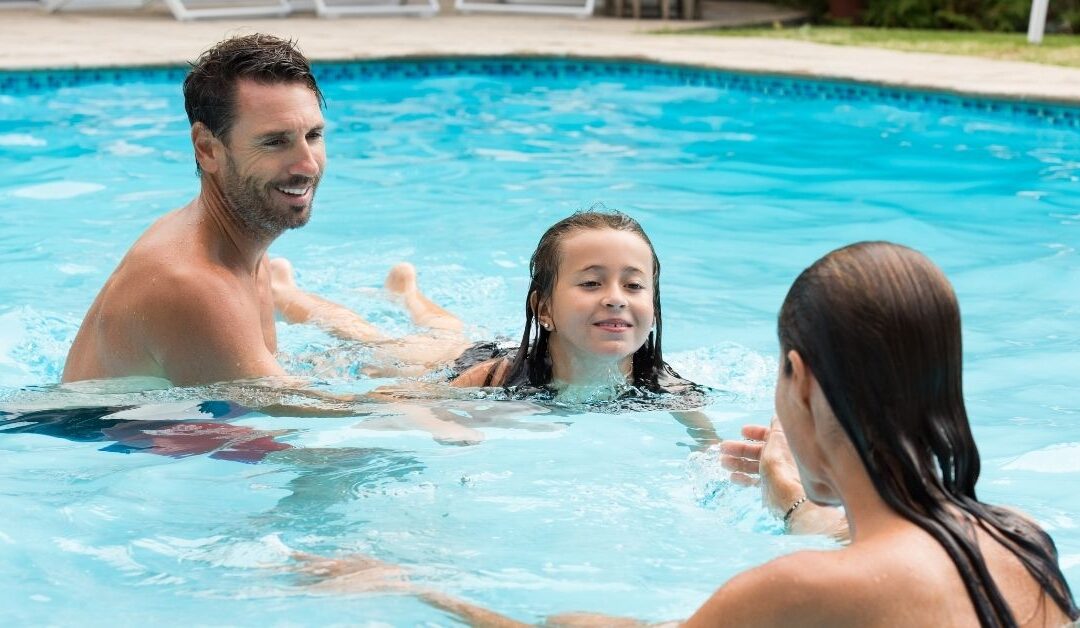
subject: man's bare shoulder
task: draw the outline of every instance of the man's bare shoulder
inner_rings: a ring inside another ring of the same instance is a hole
[[[240,325],[253,332],[259,331],[259,310],[253,286],[248,285],[227,268],[211,264],[183,264],[149,267],[140,283],[137,294],[131,303],[132,307],[145,314],[145,320],[152,326],[163,324],[173,327],[180,325],[187,329],[207,329],[223,325],[229,326]]]
[[[178,286],[197,289],[198,280],[213,269],[194,229],[184,224],[183,213],[186,207],[169,213],[155,221],[131,246],[109,279],[103,290],[106,297],[105,305],[116,304],[127,310],[133,300],[141,302],[148,295],[160,297],[169,295],[160,293]]]
[[[181,208],[159,218],[131,246],[107,280],[88,311],[70,352],[65,368],[65,380],[145,374],[161,376],[160,349],[165,338],[174,334],[176,329],[192,329],[196,326],[185,315],[181,304],[206,302],[209,297],[201,297],[210,290],[222,289],[218,271],[206,272],[205,256],[191,250],[198,242],[191,229],[187,229]]]
[[[117,270],[116,279],[143,305],[160,310],[155,304],[165,303],[182,306],[193,301],[202,306],[199,301],[242,286],[243,282],[236,273],[214,259],[200,233],[186,213],[186,207],[165,215],[151,226],[132,246]]]
[[[199,243],[195,234],[168,222],[177,222],[179,212],[174,212],[155,224],[134,244],[107,286],[103,303],[114,315],[119,312],[137,319],[144,339],[156,355],[165,347],[204,342],[219,342],[222,335],[228,338],[259,334],[259,308],[253,283],[244,281],[235,271],[215,261]]]
[[[233,380],[241,378],[281,374],[281,370],[270,352],[261,325],[260,306],[256,288],[246,283],[227,269],[213,266],[199,267],[186,265],[168,269],[147,285],[140,298],[139,310],[144,313],[147,343],[158,363],[162,365],[170,380],[178,384]]]

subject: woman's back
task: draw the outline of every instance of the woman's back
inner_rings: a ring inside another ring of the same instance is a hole
[[[979,627],[973,604],[955,564],[937,541],[913,524],[896,516],[880,531],[839,550],[801,552],[783,557],[734,578],[718,592],[687,625],[874,627],[890,628],[917,627]],[[1012,553],[979,529],[979,543],[987,567],[1020,626],[1061,627],[1070,621]]]
[[[851,554],[844,561],[852,564],[851,588],[861,585],[867,609],[874,609],[859,625],[898,626],[979,626],[975,609],[957,568],[940,543],[914,524],[902,520],[897,532],[866,540],[838,552]],[[1064,613],[1050,598],[1013,553],[979,529],[976,535],[987,568],[1020,626],[1062,626],[1068,621]]]

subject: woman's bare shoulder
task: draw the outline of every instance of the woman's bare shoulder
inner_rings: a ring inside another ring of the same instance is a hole
[[[450,383],[455,387],[468,388],[473,387],[502,386],[505,381],[510,364],[508,359],[504,357],[482,362],[466,370]]]
[[[843,620],[859,596],[860,581],[852,575],[854,560],[847,549],[820,551],[802,551],[775,559],[761,566],[737,575],[716,591],[688,622],[687,626],[737,625],[742,626],[832,626],[845,624]]]

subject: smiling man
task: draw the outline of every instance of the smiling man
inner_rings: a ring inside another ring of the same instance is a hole
[[[158,219],[130,248],[89,309],[66,360],[63,382],[131,376],[156,376],[180,386],[284,374],[275,358],[276,338],[266,250],[287,229],[303,226],[310,218],[313,197],[325,165],[323,99],[306,59],[290,42],[265,34],[230,38],[207,51],[195,62],[183,85],[201,188],[199,195],[185,206]]]

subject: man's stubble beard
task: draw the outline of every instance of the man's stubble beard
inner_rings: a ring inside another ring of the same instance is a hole
[[[222,192],[225,200],[241,227],[250,235],[257,239],[266,240],[274,240],[285,231],[306,225],[310,217],[314,200],[314,194],[321,177],[312,177],[295,176],[282,183],[282,187],[305,187],[310,185],[312,189],[311,201],[306,211],[300,212],[290,211],[277,211],[271,198],[273,183],[262,183],[253,176],[241,177],[238,173],[235,164],[230,158],[226,158],[225,168],[222,174]]]

